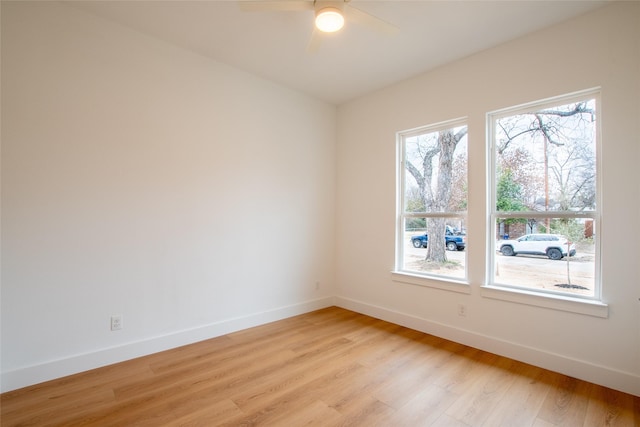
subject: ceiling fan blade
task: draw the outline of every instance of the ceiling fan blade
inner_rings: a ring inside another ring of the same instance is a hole
[[[250,1],[238,0],[240,8],[245,11],[289,11],[314,10],[314,2],[310,0],[274,0]]]
[[[344,11],[348,20],[356,22],[373,30],[384,34],[391,35],[395,34],[399,32],[399,28],[383,20],[361,10],[347,4]]]
[[[317,52],[320,46],[322,40],[321,33],[318,29],[314,27],[309,41],[307,47],[307,52],[312,53],[313,53]]]

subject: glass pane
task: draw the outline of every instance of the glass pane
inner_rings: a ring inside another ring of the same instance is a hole
[[[595,296],[595,232],[594,221],[588,218],[564,219],[550,217],[536,220],[523,218],[498,218],[496,222],[496,263],[494,267],[494,282],[498,284],[544,291]]]
[[[414,227],[419,222],[414,218],[405,220],[404,246],[403,251],[402,270],[415,273],[443,276],[453,278],[462,279],[466,277],[466,230],[464,218],[418,218],[424,226]],[[432,244],[432,236],[441,236],[435,240],[436,244]]]
[[[568,104],[500,118],[495,121],[496,173],[496,211],[549,211],[596,210],[596,106],[595,99]]]
[[[466,211],[467,205],[467,126],[459,126],[444,130],[429,132],[404,139],[405,166],[404,177],[405,188],[404,197],[404,206],[405,212],[457,212]]]

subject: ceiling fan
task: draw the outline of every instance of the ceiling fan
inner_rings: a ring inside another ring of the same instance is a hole
[[[314,53],[319,47],[322,33],[329,33],[339,31],[344,26],[345,21],[356,22],[374,31],[389,35],[397,33],[399,29],[393,25],[383,20],[350,5],[350,0],[269,0],[251,1],[239,0],[240,8],[247,11],[298,11],[313,10],[315,14],[315,24],[307,50]]]

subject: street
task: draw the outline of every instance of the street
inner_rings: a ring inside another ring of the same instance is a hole
[[[496,254],[495,280],[497,284],[504,284],[565,292],[574,294],[593,295],[594,283],[594,255],[592,247],[578,248],[577,254],[569,259],[569,270],[567,270],[567,257],[560,260],[551,260],[545,256],[528,255],[504,256],[500,252]],[[464,277],[464,267],[466,263],[466,254],[469,248],[464,251],[446,251],[447,258],[452,264],[445,269],[422,268],[423,262],[427,248],[414,248],[409,239],[405,245],[405,268],[420,271],[428,271],[458,279]]]

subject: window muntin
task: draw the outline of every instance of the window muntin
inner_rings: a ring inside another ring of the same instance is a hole
[[[553,294],[596,299],[600,297],[599,281],[598,218],[597,130],[598,92],[591,91],[579,94],[489,114],[491,171],[490,175],[492,248],[490,252],[489,285]],[[549,235],[559,235],[563,245],[556,241]],[[529,236],[526,241],[516,241],[523,236]]]
[[[400,165],[399,170],[398,211],[396,271],[417,275],[462,281],[466,281],[466,264],[467,154],[467,126],[462,119],[400,133],[398,136]]]

